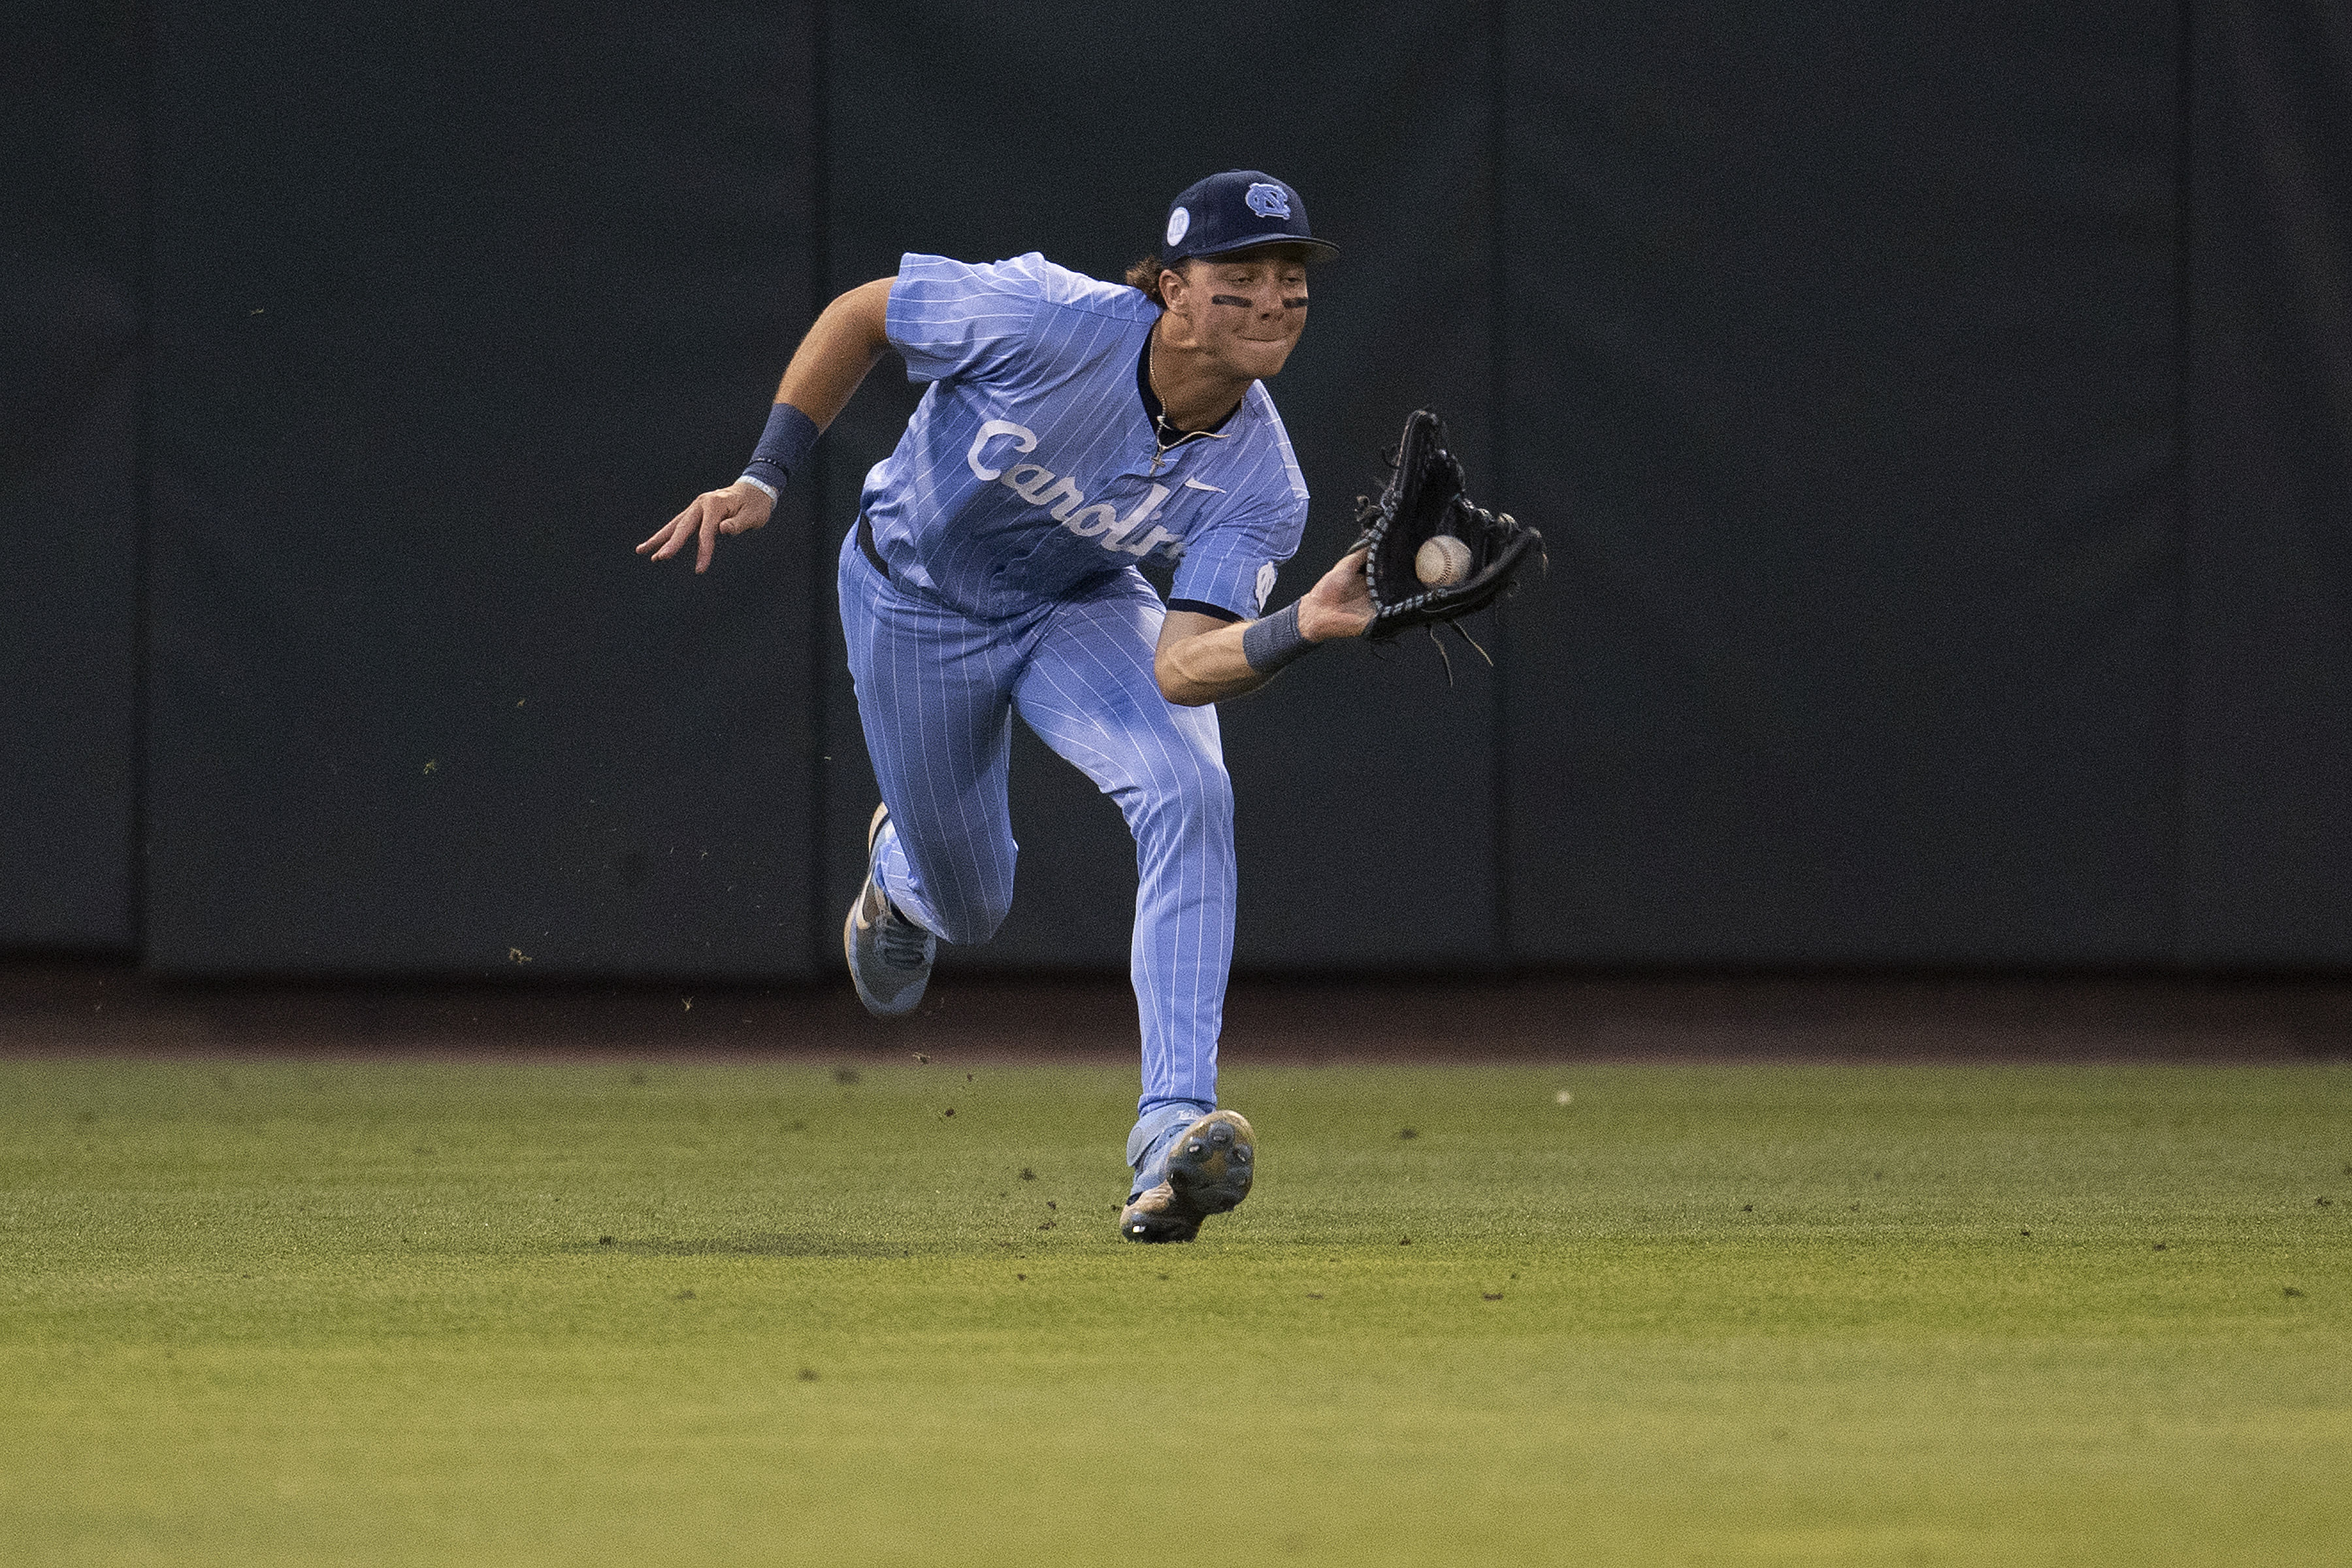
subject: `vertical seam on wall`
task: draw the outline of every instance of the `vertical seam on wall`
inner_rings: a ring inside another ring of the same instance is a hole
[[[160,22],[157,0],[148,0],[136,13],[138,125],[135,146],[137,229],[134,291],[142,312],[135,338],[137,364],[131,456],[131,715],[127,908],[133,960],[143,969],[147,952],[149,864],[148,821],[152,633],[152,552],[156,346],[155,230],[156,226],[155,132]]]
[[[1497,497],[1508,495],[1507,437],[1508,268],[1506,237],[1508,126],[1507,54],[1507,0],[1493,0],[1489,15],[1487,75],[1489,83],[1488,174],[1490,184],[1488,313],[1489,353],[1489,445]],[[1517,952],[1512,931],[1510,787],[1510,673],[1513,647],[1507,605],[1497,601],[1497,645],[1503,656],[1492,679],[1490,760],[1492,768],[1494,941],[1496,961],[1505,968],[1515,966]]]
[[[813,976],[824,976],[829,966],[829,926],[825,915],[829,864],[826,853],[831,802],[829,640],[826,637],[830,553],[825,548],[830,458],[822,441],[812,451],[806,476],[807,522],[802,545],[808,563],[806,675],[812,784],[806,848],[809,956]],[[809,155],[808,222],[809,293],[805,302],[805,322],[813,323],[828,300],[830,278],[829,175],[832,5],[829,2],[812,5],[808,51]]]
[[[2171,546],[2173,671],[2172,788],[2167,943],[2169,961],[2176,968],[2187,964],[2189,700],[2193,641],[2189,601],[2190,540],[2196,514],[2192,413],[2192,379],[2194,364],[2193,305],[2195,48],[2194,0],[2179,0],[2177,12],[2176,98],[2178,120],[2174,195],[2175,376],[2174,424],[2177,479]]]

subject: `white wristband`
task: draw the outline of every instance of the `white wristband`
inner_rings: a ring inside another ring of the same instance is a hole
[[[772,501],[780,499],[780,491],[776,487],[752,475],[747,473],[739,477],[739,482],[751,484],[766,494]]]

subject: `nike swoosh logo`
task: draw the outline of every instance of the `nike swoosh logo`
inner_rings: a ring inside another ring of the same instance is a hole
[[[1183,487],[1211,493],[1225,493],[1221,488],[1204,483],[1195,479],[1187,477],[1182,482]]]

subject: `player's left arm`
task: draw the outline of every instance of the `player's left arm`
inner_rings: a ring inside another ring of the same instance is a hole
[[[836,298],[817,319],[790,361],[773,402],[795,409],[820,432],[831,426],[887,347],[887,313],[894,278],[885,278],[854,288]],[[746,533],[763,526],[772,513],[774,497],[744,478],[702,495],[635,549],[654,561],[667,561],[694,544],[698,574],[709,568],[719,536]]]
[[[1170,702],[1188,706],[1205,705],[1255,690],[1272,679],[1274,671],[1253,667],[1244,645],[1254,622],[1226,622],[1198,611],[1171,610],[1167,615],[1155,649],[1154,672],[1160,689]],[[1360,636],[1371,622],[1372,605],[1364,569],[1365,551],[1350,552],[1328,572],[1303,598],[1276,615],[1295,617],[1297,635],[1311,645]]]

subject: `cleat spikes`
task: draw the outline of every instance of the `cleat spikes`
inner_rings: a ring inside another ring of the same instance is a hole
[[[1202,1220],[1234,1208],[1248,1195],[1254,1178],[1254,1133],[1245,1119],[1230,1110],[1214,1111],[1181,1130],[1166,1155],[1164,1165],[1147,1152],[1137,1166],[1139,1182],[1159,1173],[1162,1180],[1133,1194],[1120,1214],[1120,1230],[1125,1238],[1146,1243],[1187,1242],[1196,1238]]]

